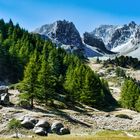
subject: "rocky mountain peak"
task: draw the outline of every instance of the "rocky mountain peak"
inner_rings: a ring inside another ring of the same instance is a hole
[[[130,22],[130,23],[119,26],[117,25],[102,25],[97,28],[96,28],[91,32],[86,32],[83,34],[83,38],[82,39],[78,31],[73,23],[65,20],[59,20],[51,24],[47,24],[42,26],[39,28],[37,28],[34,32],[39,34],[46,39],[50,39],[53,42],[58,46],[63,47],[66,51],[79,53],[86,54],[87,58],[88,57],[90,53],[90,57],[93,56],[100,54],[112,54],[112,51],[123,55],[129,54],[133,51],[135,51],[140,48],[140,26],[138,25],[133,21]]]
[[[96,36],[102,39],[104,43],[106,48],[111,51],[116,52],[122,55],[127,55],[135,57],[140,58],[139,52],[140,48],[140,26],[138,25],[133,21],[130,22],[130,23],[119,26],[117,25],[102,25],[97,28],[96,28],[90,33],[93,37]]]
[[[133,21],[131,21],[128,25],[129,27],[134,28],[135,28],[137,24]]]
[[[83,45],[82,42],[80,35],[78,31],[73,23],[65,20],[59,20],[51,24],[47,24],[42,26],[39,28],[38,28],[33,32],[38,33],[40,33],[38,34],[44,35],[48,37],[54,42],[59,44],[60,45],[69,45],[75,47],[75,46],[77,47],[81,47]]]

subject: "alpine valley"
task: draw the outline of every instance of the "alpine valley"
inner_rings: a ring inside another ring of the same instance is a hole
[[[0,18],[0,140],[10,138],[11,140],[19,138],[22,140],[27,140],[28,137],[31,140],[42,140],[47,138],[49,140],[90,140],[94,139],[107,140],[121,140],[140,139],[140,59],[140,26],[134,22],[130,22],[129,24],[119,26],[115,25],[102,25],[90,32],[86,32],[81,35],[73,23],[65,20],[60,20],[53,23],[44,25],[31,32],[21,28],[19,24],[14,24],[11,19],[7,22]]]

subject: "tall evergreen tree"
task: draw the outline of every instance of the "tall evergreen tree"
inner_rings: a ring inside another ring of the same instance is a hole
[[[55,79],[53,75],[49,64],[47,60],[48,56],[48,49],[46,45],[45,45],[43,49],[43,54],[41,60],[42,62],[40,70],[38,75],[39,91],[40,94],[38,94],[39,98],[39,99],[44,100],[47,104],[48,98],[49,100],[51,95],[52,97],[55,91],[54,90],[55,83]]]
[[[31,104],[31,108],[33,108],[34,104],[34,99],[36,96],[36,85],[38,70],[37,56],[37,52],[35,49],[35,51],[31,57],[28,64],[25,69],[24,76],[24,78],[22,82],[22,88],[26,93],[25,92],[27,98],[29,99]]]
[[[135,110],[137,110],[136,107],[138,108],[138,102],[137,102],[139,98],[140,94],[140,88],[138,84],[137,86],[137,83],[131,79],[126,79],[122,87],[121,92],[121,98],[120,100],[123,107]]]

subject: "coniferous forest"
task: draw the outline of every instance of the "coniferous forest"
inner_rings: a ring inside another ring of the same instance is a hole
[[[36,34],[30,33],[24,29],[20,28],[19,24],[14,25],[11,19],[7,24],[2,18],[0,21],[0,81],[6,81],[11,84],[19,83],[21,92],[23,93],[21,97],[26,100],[30,102],[32,108],[34,104],[34,101],[47,104],[48,100],[51,100],[53,103],[53,99],[59,99],[63,97],[63,100],[71,102],[80,102],[95,107],[103,107],[111,105],[116,102],[112,96],[108,87],[108,83],[104,79],[100,79],[98,75],[95,73],[86,65],[84,60],[73,54],[68,53],[63,49],[55,46],[52,42],[42,39],[40,35]]]
[[[105,61],[104,60],[104,65],[111,64],[122,67],[127,68],[131,67],[135,69],[139,69],[140,67],[140,60],[139,62],[138,58],[134,58],[130,56],[123,56],[123,55],[119,57],[115,57],[115,59],[109,59]]]

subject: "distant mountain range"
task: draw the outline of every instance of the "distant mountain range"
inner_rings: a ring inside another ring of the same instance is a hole
[[[122,25],[123,26],[107,25],[102,25],[97,28],[96,28],[91,32],[85,32],[82,37],[80,35],[74,24],[65,20],[62,21],[60,20],[51,24],[47,24],[42,26],[34,31],[34,33],[37,33],[41,35],[47,39],[49,39],[53,42],[58,46],[62,47],[68,51],[71,52],[78,51],[83,52],[85,56],[89,57],[102,56],[107,56],[122,55],[126,55],[139,58],[140,60],[140,26],[138,25],[133,21],[128,24]]]

